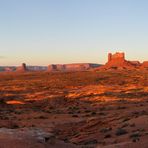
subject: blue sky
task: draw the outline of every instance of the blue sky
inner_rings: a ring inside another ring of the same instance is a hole
[[[107,59],[107,52],[125,51],[127,59],[145,61],[143,60],[148,60],[148,0],[0,0],[0,65],[20,65],[23,61],[30,65],[47,65],[53,63],[71,63],[82,62],[105,63]]]

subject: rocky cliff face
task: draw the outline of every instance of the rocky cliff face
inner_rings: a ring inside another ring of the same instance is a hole
[[[48,66],[48,70],[49,72],[56,71],[64,71],[62,72],[67,71],[83,71],[88,70],[92,68],[98,67],[101,65],[97,64],[83,63],[79,63],[75,64],[54,64],[56,65],[53,64]]]
[[[111,69],[137,69],[144,68],[148,67],[148,62],[143,62],[143,64],[142,64],[138,61],[129,61],[125,59],[125,53],[123,52],[119,53],[121,52],[116,52],[115,54],[109,53],[108,56],[108,62],[103,66],[98,69],[102,69],[106,70]]]
[[[118,52],[114,54],[109,53],[108,56],[108,61],[103,68],[108,69],[120,69],[133,68],[133,64],[125,59],[125,53],[120,53]]]

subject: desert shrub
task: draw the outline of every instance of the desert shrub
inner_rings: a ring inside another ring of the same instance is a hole
[[[141,136],[139,132],[135,132],[136,133],[132,133],[130,136],[130,138],[136,138]]]
[[[93,111],[94,112],[91,112],[92,117],[93,116],[97,114],[97,113]]]
[[[116,131],[116,135],[119,136],[124,135],[128,133],[125,129],[121,128],[118,128]]]
[[[103,137],[105,138],[111,138],[111,136],[112,135],[108,134]]]
[[[97,144],[99,142],[95,139],[93,139],[88,141],[87,141],[83,143],[84,145]]]
[[[130,120],[130,118],[126,117],[128,118],[123,119],[122,123],[123,122],[125,122]]]
[[[102,133],[106,133],[112,130],[112,128],[110,127],[106,127],[108,128],[103,128],[99,131]]]
[[[6,104],[5,100],[4,99],[0,99],[0,104]]]
[[[72,117],[78,117],[78,115],[72,115]]]

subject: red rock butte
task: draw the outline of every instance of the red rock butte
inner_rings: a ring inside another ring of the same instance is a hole
[[[105,65],[100,67],[99,69],[105,69],[103,70],[112,69],[137,69],[146,68],[147,70],[148,66],[148,61],[143,62],[142,64],[138,61],[129,61],[125,59],[125,53],[123,52],[116,52],[115,54],[109,53],[108,56],[108,61]]]
[[[18,67],[17,67],[16,71],[19,72],[26,72],[27,71],[27,67],[25,63],[22,63],[22,65]]]

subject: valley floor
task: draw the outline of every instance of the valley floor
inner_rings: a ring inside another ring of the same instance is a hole
[[[123,148],[127,147],[131,148],[148,147],[148,71],[116,71],[80,72],[58,73],[35,72],[31,73],[28,72],[24,73],[1,73],[0,76],[0,148],[9,148],[10,146],[16,148],[51,148],[78,148],[112,148],[116,147]]]

